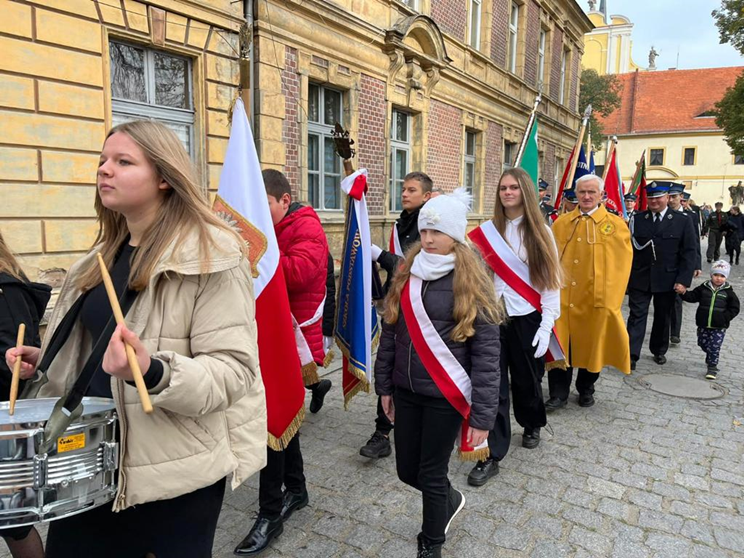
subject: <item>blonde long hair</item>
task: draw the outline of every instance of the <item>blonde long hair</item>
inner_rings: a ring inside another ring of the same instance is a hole
[[[524,217],[520,225],[523,236],[523,244],[527,252],[530,280],[533,286],[539,291],[561,289],[563,273],[553,238],[546,226],[543,216],[540,210],[535,187],[529,175],[520,168],[512,168],[503,172],[498,182],[500,190],[501,180],[506,176],[512,176],[517,182],[521,191],[521,197],[524,210]],[[504,208],[497,189],[493,222],[500,234],[504,237],[506,226],[506,217]]]
[[[5,242],[1,232],[0,233],[0,273],[6,273],[21,281],[26,280],[22,270],[22,269],[15,256]]]
[[[463,342],[475,334],[474,323],[479,314],[492,323],[498,324],[504,321],[505,313],[501,304],[496,300],[494,285],[486,270],[485,265],[470,246],[457,242],[454,246],[455,262],[453,283],[454,305],[453,317],[457,323],[451,334],[451,339],[456,342]],[[420,242],[415,244],[407,251],[404,263],[394,276],[390,290],[385,300],[384,320],[391,324],[396,323],[400,313],[400,300],[403,289],[410,276],[411,267],[415,257],[421,250]]]
[[[132,259],[129,280],[129,287],[138,291],[146,288],[155,268],[167,247],[174,241],[179,245],[192,230],[196,229],[199,235],[200,249],[204,269],[208,269],[210,246],[220,250],[209,231],[209,226],[224,230],[235,237],[236,241],[244,250],[244,243],[240,237],[212,212],[205,195],[196,181],[191,161],[176,134],[160,122],[140,120],[121,124],[111,129],[106,139],[117,133],[126,134],[142,149],[148,161],[154,166],[159,177],[171,187],[163,192],[163,198],[155,219],[143,235],[142,240]],[[113,265],[116,253],[129,234],[126,219],[122,214],[104,207],[97,189],[95,204],[99,229],[95,244],[101,243],[101,255],[109,268]],[[80,277],[78,285],[82,290],[89,290],[102,281],[99,265],[95,261]]]

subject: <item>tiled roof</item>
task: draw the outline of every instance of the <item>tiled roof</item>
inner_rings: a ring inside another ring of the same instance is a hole
[[[623,86],[621,94],[622,106],[606,118],[600,120],[603,124],[604,133],[610,135],[619,135],[647,133],[710,130],[718,130],[714,118],[698,116],[714,108],[715,103],[721,99],[729,87],[733,86],[737,78],[744,70],[744,66],[719,68],[636,72],[617,75]]]

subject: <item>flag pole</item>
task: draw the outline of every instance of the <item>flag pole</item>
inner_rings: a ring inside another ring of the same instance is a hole
[[[526,145],[536,118],[536,113],[539,105],[542,99],[541,92],[539,92],[535,98],[534,105],[529,117],[526,128],[515,159],[513,166],[517,167],[520,165],[522,157],[526,148]]]
[[[581,148],[584,136],[592,110],[591,104],[586,107],[586,109],[582,121],[582,125],[574,149],[575,156],[573,158],[569,175],[564,188],[570,190],[573,182]]]
[[[591,135],[591,129],[589,126],[587,129],[586,150],[586,155],[587,163],[589,166],[591,159],[592,148]]]
[[[606,159],[605,166],[603,174],[603,181],[606,181],[607,176],[609,171],[611,160],[616,148],[617,141],[617,136],[612,136],[610,145]]]
[[[633,175],[631,182],[631,187],[636,189],[630,192],[631,193],[636,194],[637,190],[636,184],[636,180],[640,171],[643,162],[645,158],[645,150],[644,150],[641,158],[637,161],[636,165],[636,169]]]

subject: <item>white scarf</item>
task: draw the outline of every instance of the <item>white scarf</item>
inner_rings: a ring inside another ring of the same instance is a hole
[[[445,276],[454,269],[455,261],[455,255],[452,253],[445,255],[435,254],[431,254],[421,250],[415,257],[411,269],[411,274],[425,281],[431,281],[439,279]]]

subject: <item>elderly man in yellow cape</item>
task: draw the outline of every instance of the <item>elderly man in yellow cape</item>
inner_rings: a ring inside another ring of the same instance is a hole
[[[554,411],[567,404],[574,368],[578,368],[576,383],[580,407],[591,407],[594,403],[594,386],[603,367],[609,364],[627,374],[631,373],[628,335],[621,312],[621,308],[631,269],[633,252],[628,228],[623,219],[607,211],[601,203],[604,181],[600,177],[590,174],[579,178],[575,187],[579,205],[571,212],[560,216],[553,224],[552,231],[557,244],[564,273],[564,286],[561,291],[561,314],[556,324],[557,335],[566,353],[569,365],[566,370],[555,368],[548,371],[548,378],[550,398],[546,403],[546,411]]]

